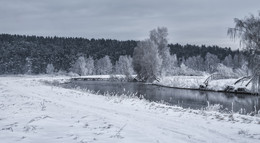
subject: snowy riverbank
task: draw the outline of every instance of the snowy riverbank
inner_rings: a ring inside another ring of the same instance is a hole
[[[42,76],[38,77],[28,76],[10,76],[6,77],[0,77],[0,138],[1,142],[67,142],[145,142],[205,142],[258,142],[260,139],[260,117],[256,116],[248,116],[236,114],[222,114],[216,111],[213,105],[206,110],[195,110],[185,109],[178,107],[149,102],[131,97],[116,97],[96,95],[86,92],[47,85],[42,82],[46,80],[51,81],[55,80],[60,81],[70,77],[52,77]]]
[[[171,76],[161,77],[159,81],[154,81],[152,84],[161,86],[177,88],[190,89],[200,89],[200,85],[204,85],[204,81],[210,76],[208,75],[204,75],[206,76]],[[217,91],[223,91],[225,90],[227,86],[233,86],[237,88],[242,87],[240,88],[245,88],[249,93],[251,89],[251,84],[250,84],[246,87],[242,84],[246,84],[245,83],[241,83],[236,85],[233,84],[240,78],[231,78],[229,79],[224,79],[210,80],[206,90]],[[122,80],[126,77],[123,75],[112,75],[114,76],[108,75],[91,75],[87,76],[81,76],[73,78],[79,80],[77,79],[87,80],[87,79],[91,80],[95,80],[100,79],[104,80],[115,79]]]
[[[204,84],[202,83],[209,77],[207,76],[170,76],[168,77],[162,77],[160,81],[158,82],[154,82],[154,84],[159,85],[170,87],[184,88],[191,89],[199,89],[199,86]],[[219,91],[223,91],[228,85],[232,85],[237,79],[220,79],[218,80],[214,80],[210,81],[208,86],[207,88],[208,90]]]

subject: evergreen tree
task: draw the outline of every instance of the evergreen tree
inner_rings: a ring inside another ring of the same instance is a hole
[[[137,45],[138,41],[134,41],[130,40],[126,41],[122,41],[107,39],[92,39],[61,37],[53,37],[31,36],[18,35],[0,34],[0,74],[18,74],[25,73],[26,58],[30,58],[31,62],[31,73],[36,74],[41,73],[45,73],[48,63],[52,63],[55,69],[66,72],[69,72],[77,59],[79,54],[95,59],[99,59],[108,54],[112,64],[119,60],[120,55],[127,55],[132,57],[134,49]],[[208,52],[217,56],[222,62],[226,56],[230,55],[233,57],[237,54],[238,56],[245,55],[247,57],[246,61],[251,59],[247,59],[251,56],[247,52],[233,51],[229,48],[223,48],[216,46],[207,46],[203,45],[199,46],[195,45],[189,45],[171,44],[167,45],[167,30],[166,28],[157,28],[150,33],[150,37],[154,42],[157,41],[157,46],[163,48],[158,48],[159,55],[162,59],[164,51],[168,49],[164,47],[170,46],[170,54],[166,52],[165,56],[164,65],[168,66],[163,66],[165,73],[159,73],[169,75],[169,71],[172,72],[171,66],[172,62],[168,62],[171,60],[171,56],[175,54],[178,61],[183,58],[187,60],[189,57],[200,56],[204,59]],[[255,65],[251,62],[249,62],[249,65]],[[159,30],[161,29],[166,29],[166,30]],[[240,66],[244,64],[240,64]]]

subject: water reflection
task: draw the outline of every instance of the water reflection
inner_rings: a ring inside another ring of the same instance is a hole
[[[64,86],[71,88],[79,87],[83,89],[87,89],[95,91],[99,91],[99,93],[103,94],[107,92],[120,95],[123,94],[130,94],[137,93],[137,97],[143,95],[145,99],[158,102],[162,101],[168,104],[173,105],[178,105],[185,108],[199,109],[204,108],[208,106],[208,104],[218,104],[222,105],[222,110],[230,112],[233,110],[233,112],[239,112],[244,114],[254,112],[260,110],[260,96],[243,95],[241,94],[237,95],[232,93],[225,93],[204,91],[192,90],[187,90],[170,88],[140,83],[132,82],[103,81],[73,81],[68,84]]]

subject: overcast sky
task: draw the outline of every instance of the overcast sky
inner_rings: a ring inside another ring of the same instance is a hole
[[[186,43],[199,45],[203,44],[210,45],[218,45],[224,47],[231,47],[235,49],[239,47],[238,42],[231,41],[226,33],[228,28],[234,26],[233,18],[243,18],[251,13],[256,15],[260,9],[260,0],[0,0],[0,33],[31,35],[48,36],[82,37],[89,38],[105,38],[123,40],[141,40],[149,37],[149,31],[159,26],[163,26],[168,28],[169,32],[168,38],[170,43],[175,43],[186,44]]]

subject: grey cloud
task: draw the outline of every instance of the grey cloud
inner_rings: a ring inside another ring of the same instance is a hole
[[[46,0],[0,0],[0,33],[23,34],[49,36],[67,36],[93,38],[109,38],[123,40],[131,39],[138,40],[145,39],[148,35],[150,30],[159,26],[166,26],[169,30],[169,38],[170,42],[184,44],[188,43],[201,45],[202,44],[226,46],[230,46],[234,48],[238,47],[237,43],[230,40],[226,33],[227,27],[234,27],[233,18],[242,18],[250,13],[255,13],[259,10],[260,0],[250,0],[246,1],[242,0],[220,0],[216,1],[208,0],[130,0]]]

